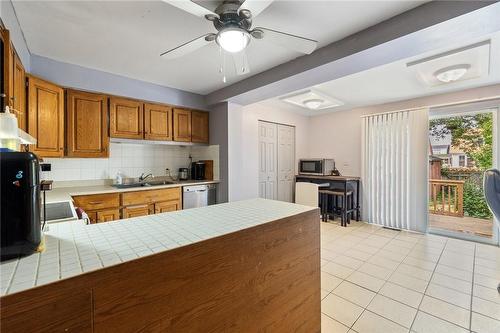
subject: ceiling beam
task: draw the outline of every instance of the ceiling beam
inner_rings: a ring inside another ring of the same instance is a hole
[[[246,105],[333,80],[365,70],[424,53],[455,43],[500,31],[500,3],[496,1],[433,1],[410,10],[362,31],[319,49],[310,55],[300,57],[206,95],[206,101],[208,105],[224,101],[230,101],[242,105]]]

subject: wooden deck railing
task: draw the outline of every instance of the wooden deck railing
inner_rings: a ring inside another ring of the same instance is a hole
[[[429,212],[433,214],[462,217],[464,216],[463,203],[463,193],[464,181],[455,180],[433,179],[429,179],[430,189],[430,197]]]

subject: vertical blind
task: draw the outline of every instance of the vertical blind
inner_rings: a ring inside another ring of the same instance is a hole
[[[396,229],[404,229],[425,232],[427,225],[427,195],[428,141],[428,108],[418,110],[411,110],[367,116],[362,119],[362,143],[363,147],[362,156],[363,209],[365,218],[368,222]]]

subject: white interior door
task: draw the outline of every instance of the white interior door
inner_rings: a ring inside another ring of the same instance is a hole
[[[295,128],[291,126],[281,125],[277,125],[278,136],[278,151],[277,155],[278,159],[278,200],[290,202],[293,202],[293,188],[295,164]]]
[[[277,124],[259,121],[259,197],[273,200],[277,199],[277,157],[276,159],[277,151]]]

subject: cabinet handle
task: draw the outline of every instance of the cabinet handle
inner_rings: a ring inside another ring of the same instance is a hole
[[[92,201],[94,202],[90,202],[88,203],[94,205],[101,204],[102,204],[102,201]]]

